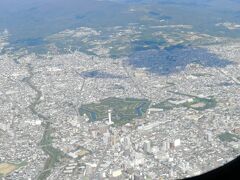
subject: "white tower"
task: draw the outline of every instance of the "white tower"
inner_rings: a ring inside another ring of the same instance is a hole
[[[143,149],[145,153],[151,153],[151,142],[149,141],[145,141],[143,145]]]
[[[108,123],[109,125],[113,124],[112,119],[112,110],[110,108],[108,111]]]

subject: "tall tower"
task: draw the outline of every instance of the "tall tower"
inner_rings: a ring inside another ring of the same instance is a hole
[[[112,119],[112,110],[110,108],[108,111],[108,123],[109,125],[113,124]]]
[[[145,141],[143,145],[143,149],[145,153],[151,153],[151,142],[147,140],[148,141]]]

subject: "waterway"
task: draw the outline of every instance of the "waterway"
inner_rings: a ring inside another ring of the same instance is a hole
[[[29,64],[27,65],[29,76],[23,79],[23,83],[24,82],[36,92],[36,95],[34,99],[29,106],[29,108],[33,114],[43,121],[41,125],[43,126],[44,130],[44,132],[42,138],[40,142],[40,145],[45,154],[49,156],[48,157],[46,161],[45,160],[44,168],[37,177],[36,179],[39,180],[45,180],[50,174],[52,169],[59,160],[63,155],[60,151],[52,146],[52,142],[51,133],[52,132],[51,127],[51,123],[48,117],[40,113],[36,108],[36,106],[40,104],[41,102],[42,93],[37,86],[32,83],[32,79],[34,75],[33,71],[33,67]]]

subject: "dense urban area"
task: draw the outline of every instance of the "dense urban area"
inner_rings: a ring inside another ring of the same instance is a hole
[[[149,17],[144,16],[142,21],[151,22],[153,17],[160,20],[149,23],[129,23],[124,26],[109,26],[98,28],[83,26],[68,29],[48,35],[43,39],[30,39],[13,44],[11,40],[12,34],[7,28],[0,33],[0,179],[5,180],[135,180],[179,179],[198,175],[223,165],[240,155],[240,150],[240,38],[196,31],[192,25],[186,24],[168,23],[169,17],[160,17],[155,13],[151,11]],[[240,28],[238,23],[224,21],[214,24],[214,28],[220,28],[221,32],[237,32]],[[135,9],[131,7],[127,13],[144,12],[147,9]],[[28,48],[18,45],[22,43],[27,44]]]
[[[1,117],[0,130],[1,136],[0,163],[0,174],[3,179],[33,178],[40,179],[108,179],[142,179],[176,179],[199,174],[224,164],[239,154],[240,125],[239,120],[240,111],[239,104],[240,66],[238,61],[240,41],[233,40],[226,43],[225,39],[217,39],[224,43],[224,47],[220,42],[210,45],[195,47],[196,51],[178,50],[171,54],[162,55],[174,58],[179,58],[183,61],[193,57],[197,61],[214,61],[219,58],[219,66],[207,66],[203,64],[191,62],[182,69],[181,64],[176,69],[177,73],[167,73],[160,75],[146,68],[136,67],[130,64],[128,59],[124,58],[112,59],[101,41],[95,43],[103,49],[98,48],[98,55],[90,55],[76,50],[65,54],[59,54],[53,51],[41,56],[21,50],[13,54],[9,48],[4,48],[7,44],[8,31],[4,31],[1,36],[2,55],[0,57],[1,61]],[[72,33],[79,36],[88,36],[93,32],[88,28],[83,28]],[[146,59],[148,55],[139,54],[135,56]],[[130,30],[129,34],[135,32]]]

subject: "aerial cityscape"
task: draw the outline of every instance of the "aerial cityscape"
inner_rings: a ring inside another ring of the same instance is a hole
[[[139,0],[69,0],[68,5],[62,0],[35,0],[11,1],[3,0],[0,4],[0,155],[0,179],[6,180],[136,180],[181,179],[201,174],[221,166],[239,156],[240,150],[240,2],[236,0],[194,0],[153,0],[149,1]]]

